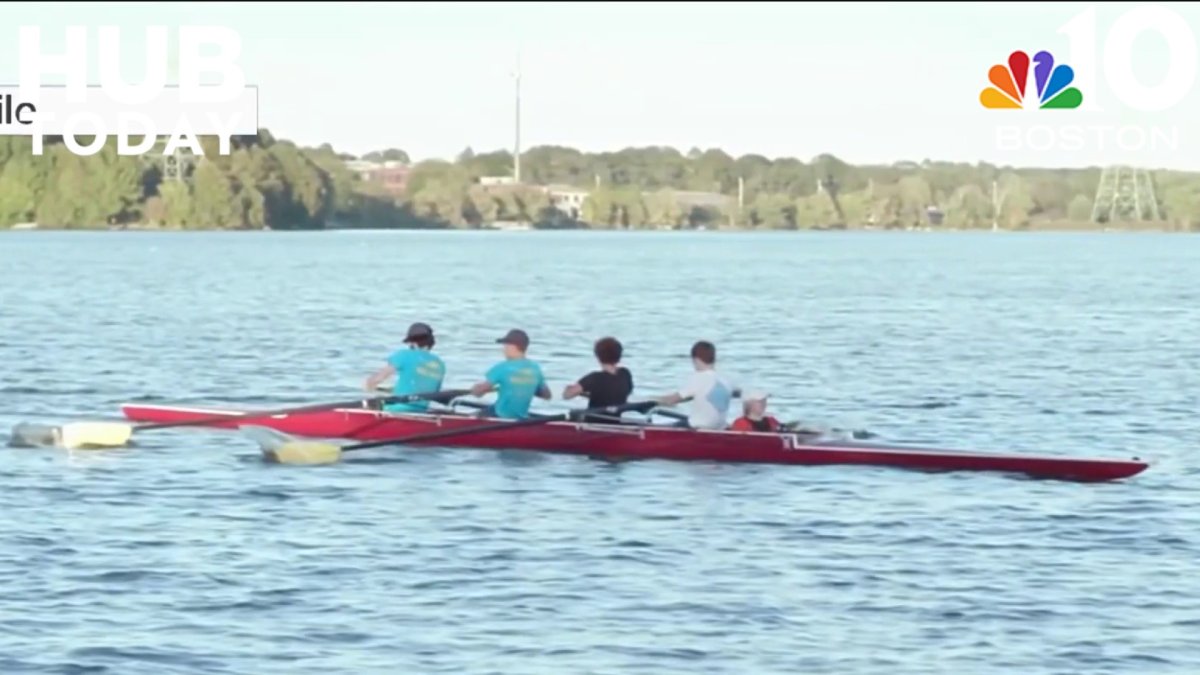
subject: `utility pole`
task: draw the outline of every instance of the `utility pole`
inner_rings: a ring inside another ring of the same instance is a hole
[[[999,231],[998,221],[1000,212],[1002,208],[1005,195],[1000,194],[998,185],[998,181],[994,180],[992,182],[992,231]]]
[[[521,127],[521,114],[520,99],[521,91],[520,87],[521,81],[521,73],[520,52],[519,48],[517,54],[516,70],[514,74],[515,84],[515,136],[514,159],[514,182],[520,185],[521,181],[520,165],[521,149],[521,141],[520,137]]]
[[[736,222],[733,215],[730,216],[730,227],[736,227],[742,225],[742,215],[744,211],[744,177],[739,175],[738,180],[738,188]]]

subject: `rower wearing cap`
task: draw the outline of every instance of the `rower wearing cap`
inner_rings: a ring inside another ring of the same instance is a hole
[[[733,422],[730,429],[734,431],[751,432],[778,432],[781,426],[779,421],[772,416],[766,414],[767,400],[770,394],[760,391],[749,391],[743,394],[743,415]]]
[[[399,396],[441,391],[446,369],[444,362],[432,351],[435,341],[432,328],[428,324],[417,322],[411,324],[404,339],[407,348],[398,350],[390,355],[386,365],[367,379],[364,387],[373,393],[381,383],[394,375],[396,378],[392,394]],[[385,407],[389,412],[422,412],[428,409],[429,401],[415,401],[410,403],[394,404]]]
[[[539,365],[525,356],[531,341],[524,330],[514,329],[495,342],[503,345],[504,360],[488,370],[485,380],[472,387],[471,393],[477,397],[494,391],[498,394],[495,403],[484,411],[483,415],[507,419],[522,419],[527,417],[534,396],[550,401],[552,396]]]
[[[685,401],[691,401],[691,409],[686,422],[687,426],[695,429],[724,430],[730,405],[732,399],[740,394],[739,389],[731,379],[716,371],[716,347],[709,341],[698,341],[692,346],[691,353],[693,365],[695,371],[678,391],[656,399],[660,406],[673,406]]]

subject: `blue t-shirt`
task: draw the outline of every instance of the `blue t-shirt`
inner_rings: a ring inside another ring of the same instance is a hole
[[[409,348],[396,351],[389,357],[388,362],[396,371],[396,377],[393,395],[405,395],[440,391],[445,374],[445,365],[439,357],[427,350]],[[415,401],[417,402],[393,404],[386,406],[385,410],[397,412],[420,412],[428,410],[429,401]]]
[[[486,373],[486,379],[496,387],[497,399],[494,405],[495,416],[504,419],[521,419],[527,417],[533,399],[545,382],[540,366],[529,359],[504,360],[494,366]]]

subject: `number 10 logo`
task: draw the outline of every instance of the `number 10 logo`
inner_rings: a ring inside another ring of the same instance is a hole
[[[1183,17],[1165,7],[1150,5],[1135,8],[1118,17],[1109,30],[1102,54],[1104,76],[1111,92],[1127,107],[1146,112],[1163,111],[1180,103],[1191,90],[1197,75],[1197,47],[1194,34]],[[1096,73],[1102,70],[1097,63],[1097,29],[1096,9],[1092,6],[1061,27],[1058,32],[1066,35],[1069,41],[1070,56],[1068,62],[1074,66],[1075,84],[1088,93],[1078,111],[1103,111],[1095,83]],[[1133,45],[1136,39],[1146,31],[1156,31],[1164,38],[1170,54],[1166,75],[1162,82],[1151,86],[1145,86],[1133,72]]]

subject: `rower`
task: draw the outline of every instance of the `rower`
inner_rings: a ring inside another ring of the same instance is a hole
[[[781,427],[780,422],[772,416],[766,414],[768,394],[760,391],[751,391],[743,394],[743,415],[734,421],[730,428],[734,431],[748,432],[752,431],[759,432],[778,432]]]
[[[385,366],[367,378],[364,388],[374,393],[380,384],[392,376],[396,377],[393,394],[399,396],[440,391],[446,371],[444,362],[432,351],[435,341],[432,328],[428,324],[418,322],[411,324],[404,339],[407,348],[398,350],[391,354]],[[387,405],[384,409],[390,412],[423,412],[428,409],[429,400]]]
[[[692,363],[695,371],[678,391],[658,398],[657,402],[663,406],[673,406],[685,401],[691,400],[691,411],[683,425],[696,429],[722,430],[726,428],[726,421],[731,400],[740,394],[735,384],[726,376],[717,372],[715,368],[716,356],[716,348],[710,341],[699,341],[694,344],[691,350]]]
[[[600,369],[589,373],[564,389],[562,396],[565,401],[581,395],[588,397],[588,408],[596,408],[626,404],[633,388],[633,380],[630,371],[619,364],[623,353],[623,346],[615,337],[605,337],[595,342],[593,352],[600,365]]]
[[[539,365],[525,356],[530,342],[528,335],[523,330],[513,329],[495,342],[503,345],[504,360],[488,370],[485,380],[472,387],[471,392],[474,396],[481,396],[494,391],[498,394],[494,404],[484,409],[482,416],[509,419],[527,419],[534,396],[550,401],[552,396]]]

